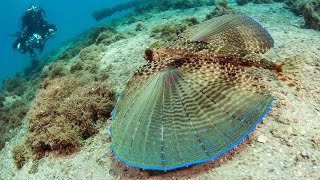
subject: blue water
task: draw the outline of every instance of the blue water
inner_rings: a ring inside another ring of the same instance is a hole
[[[40,55],[35,51],[40,56],[52,49],[58,47],[63,42],[73,37],[94,26],[98,25],[96,21],[92,18],[91,14],[94,10],[106,7],[111,7],[117,4],[129,1],[127,0],[108,1],[98,0],[83,1],[75,0],[53,0],[49,1],[31,0],[2,0],[0,8],[1,14],[0,21],[1,25],[0,32],[0,40],[1,44],[0,53],[1,56],[0,61],[0,83],[5,78],[22,71],[30,62],[29,54],[20,54],[12,50],[12,45],[15,39],[7,35],[19,31],[18,24],[19,19],[31,3],[39,6],[45,9],[49,23],[57,25],[58,31],[55,38],[48,41],[45,46],[44,52]],[[109,20],[107,19],[103,21]]]

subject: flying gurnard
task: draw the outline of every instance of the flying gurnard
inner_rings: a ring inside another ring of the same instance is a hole
[[[151,170],[170,170],[204,162],[215,159],[229,152],[246,138],[262,120],[268,111],[274,99],[267,84],[257,75],[246,70],[249,66],[272,71],[274,75],[291,87],[296,87],[298,82],[294,77],[294,69],[291,62],[280,61],[275,63],[262,58],[259,54],[264,53],[269,49],[273,47],[274,41],[270,34],[259,24],[248,16],[242,15],[225,15],[204,22],[185,31],[175,41],[158,41],[145,51],[144,57],[148,63],[137,70],[131,78],[119,99],[112,113],[113,122],[110,129],[112,141],[111,147],[117,159],[131,166]]]

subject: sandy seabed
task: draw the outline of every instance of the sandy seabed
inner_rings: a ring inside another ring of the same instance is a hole
[[[15,138],[8,142],[5,147],[0,153],[0,179],[120,179],[139,178],[162,179],[170,178],[175,179],[320,179],[320,51],[320,31],[301,28],[303,24],[303,18],[295,16],[279,3],[265,5],[259,5],[249,4],[243,7],[235,6],[236,10],[257,20],[268,30],[275,40],[275,47],[270,50],[263,56],[272,61],[282,60],[288,58],[297,58],[303,60],[303,65],[301,83],[302,87],[298,95],[276,81],[269,81],[276,100],[268,114],[250,137],[250,142],[231,158],[214,166],[203,164],[168,173],[153,173],[126,167],[115,160],[110,148],[110,138],[108,130],[111,120],[109,119],[101,128],[98,134],[87,140],[79,152],[67,157],[45,157],[38,162],[36,172],[32,173],[32,162],[28,162],[20,171],[16,169],[10,152],[14,146],[22,142],[27,128],[26,119],[22,128]],[[121,93],[133,71],[145,63],[143,56],[144,50],[156,40],[148,35],[153,27],[163,23],[174,21],[179,22],[185,18],[195,16],[200,20],[204,19],[206,14],[214,7],[204,7],[196,9],[168,11],[157,14],[152,14],[152,17],[143,23],[143,31],[135,32],[136,23],[117,27],[118,31],[127,33],[134,32],[135,36],[118,41],[106,47],[104,52],[100,54],[101,60],[101,67],[110,70],[110,85],[115,88],[117,93]],[[257,138],[262,138],[264,143],[258,142]]]

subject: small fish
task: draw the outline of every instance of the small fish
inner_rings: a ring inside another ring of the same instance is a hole
[[[277,77],[285,77],[290,82],[296,79],[288,78],[294,63],[280,62],[274,63],[261,58],[258,53],[263,53],[273,47],[274,42],[270,34],[260,25],[249,17],[242,15],[225,15],[205,22],[182,33],[177,41],[158,41],[145,51],[145,58],[148,63],[137,70],[131,78],[119,99],[112,113],[113,122],[110,129],[112,141],[111,148],[117,158],[128,165],[144,169],[165,171],[200,163],[215,159],[227,153],[234,148],[248,136],[262,120],[270,108],[273,100],[269,87],[256,74],[247,72],[245,67],[253,67],[263,68],[273,71]]]

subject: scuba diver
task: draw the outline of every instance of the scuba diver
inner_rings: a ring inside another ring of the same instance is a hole
[[[23,54],[29,52],[31,57],[36,57],[36,52],[35,54],[34,49],[38,49],[40,53],[42,52],[45,44],[48,39],[54,37],[57,30],[56,26],[54,24],[50,24],[45,20],[46,14],[43,8],[31,4],[25,13],[21,17],[19,21],[19,26],[20,32],[10,35],[17,38],[13,44],[13,49]]]

